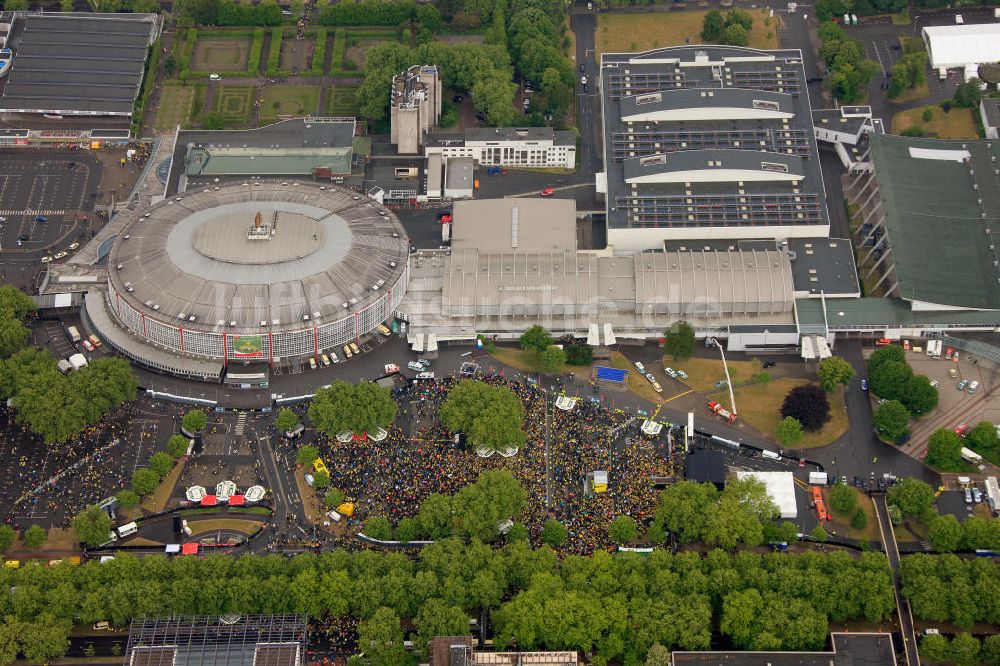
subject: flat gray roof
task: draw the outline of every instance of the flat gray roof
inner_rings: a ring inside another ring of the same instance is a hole
[[[896,666],[896,660],[891,634],[832,633],[833,650],[809,652],[804,651],[768,652],[737,651],[731,652],[688,652],[676,651],[671,654],[672,666],[730,666],[735,663],[746,666]]]
[[[502,128],[471,127],[464,130],[466,141],[535,141],[552,140],[554,136],[554,130],[550,127],[506,127]]]
[[[147,50],[155,38],[158,18],[152,14],[122,15],[72,14],[29,15],[25,19],[25,25],[14,45],[15,57],[0,99],[0,110],[20,112],[77,115],[129,115],[141,87]]]
[[[445,178],[445,190],[472,190],[474,183],[474,162],[473,158],[458,157],[448,160],[445,169],[446,173]]]
[[[173,197],[147,210],[119,212],[130,218],[124,225],[107,260],[112,283],[133,308],[159,320],[187,320],[185,328],[218,331],[218,322],[237,322],[232,331],[259,330],[260,321],[267,321],[271,330],[301,328],[303,317],[343,316],[344,311],[359,311],[370,301],[384,297],[383,287],[394,285],[407,266],[408,241],[401,225],[391,213],[371,200],[346,189],[299,182],[255,181],[253,186],[233,185],[188,192],[178,200]],[[254,226],[257,213],[261,214],[263,225],[277,229],[271,240],[247,240],[247,228]]]
[[[554,198],[544,199],[535,197],[456,201],[454,205],[454,220],[452,242],[453,249],[478,249],[485,252],[522,251],[559,251],[576,249],[576,206],[574,200]]]
[[[754,180],[787,180],[793,177],[800,179],[804,178],[803,158],[795,155],[733,149],[710,149],[706,150],[686,150],[625,159],[623,163],[623,177],[626,184],[638,179],[664,177],[676,174],[677,178],[665,182],[693,183],[704,179],[708,182],[734,182]]]
[[[986,117],[985,118],[985,122],[986,126],[995,128],[1000,127],[1000,100],[993,98],[983,98],[981,104]]]
[[[698,45],[664,48],[636,54],[603,53],[601,59],[601,91],[607,184],[608,226],[613,229],[663,227],[743,227],[755,225],[829,226],[825,195],[801,53],[797,50],[766,51],[736,47]],[[679,192],[660,183],[641,183],[635,188],[626,182],[638,158],[667,153],[673,158],[668,167],[686,168],[692,159],[684,152],[718,150],[746,153],[745,160],[760,162],[759,151],[783,155],[802,180],[754,184],[754,194],[761,199],[744,203],[736,190],[720,192],[714,182],[692,182]],[[643,117],[648,108],[658,112]]]
[[[913,138],[884,134],[871,135],[871,153],[882,204],[880,212],[885,214],[886,235],[892,256],[900,296],[905,299],[944,306],[1000,310],[1000,269],[996,264],[1000,254],[993,239],[1000,238],[1000,179],[995,170],[1000,148],[996,141],[971,140],[955,141]]]

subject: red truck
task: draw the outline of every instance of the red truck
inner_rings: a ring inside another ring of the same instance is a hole
[[[719,403],[715,401],[709,401],[708,406],[709,411],[715,414],[721,418],[733,424],[737,419],[737,415],[728,411]]]

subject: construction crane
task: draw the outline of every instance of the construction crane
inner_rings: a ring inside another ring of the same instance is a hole
[[[727,385],[729,393],[731,406],[732,420],[736,421],[737,415],[737,409],[730,375],[723,347],[717,339],[713,337],[711,340],[719,350],[723,362]]]

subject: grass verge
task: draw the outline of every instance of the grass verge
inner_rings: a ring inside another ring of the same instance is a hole
[[[501,363],[523,372],[543,374],[562,374],[571,372],[580,375],[585,375],[589,377],[591,366],[575,366],[563,363],[553,373],[547,373],[542,369],[537,357],[537,354],[531,351],[506,347],[496,347],[489,355]]]
[[[766,384],[752,384],[738,387],[734,390],[739,418],[763,434],[773,439],[778,424],[781,420],[780,407],[787,393],[796,386],[813,383],[802,379],[781,378],[773,380]],[[830,405],[830,419],[818,432],[805,432],[800,443],[791,448],[800,449],[820,447],[831,443],[846,433],[849,425],[842,390],[828,394]],[[729,401],[728,391],[722,390],[707,396],[726,405]]]
[[[187,124],[191,115],[196,89],[192,86],[182,86],[170,85],[164,87],[157,110],[154,126],[156,130],[170,130],[179,125],[183,127]]]
[[[663,367],[667,366],[685,371],[689,377],[685,383],[692,389],[701,393],[713,392],[718,390],[715,386],[716,381],[725,380],[725,371],[721,359],[699,358],[693,358],[678,362],[669,356],[664,356]],[[735,386],[751,381],[755,375],[761,371],[761,362],[755,358],[749,361],[729,361],[728,365],[731,378]]]
[[[304,469],[298,469],[294,474],[298,490],[306,516],[309,522],[317,524],[323,520],[323,513],[316,491],[304,481]]]
[[[978,131],[974,122],[972,109],[962,108],[953,108],[947,113],[939,106],[929,105],[899,112],[892,117],[892,132],[897,135],[908,129],[918,128],[924,131],[925,135],[942,139],[973,139],[978,138]],[[924,110],[930,110],[932,114],[931,121],[923,121]]]
[[[628,381],[628,386],[629,390],[642,398],[657,404],[661,403],[664,396],[656,392],[644,375],[640,374],[633,364],[629,359],[619,352],[612,352],[611,359],[611,367],[630,370]]]
[[[236,519],[221,518],[219,519],[210,519],[189,521],[189,526],[193,536],[221,530],[225,530],[241,532],[245,534],[254,534],[261,529],[263,523],[257,521]]]
[[[164,510],[183,471],[186,466],[187,458],[181,458],[164,478],[151,495],[147,496],[140,504],[142,508],[152,513],[158,513]]]
[[[851,491],[855,493],[857,499],[856,506],[864,511],[867,519],[865,527],[859,530],[850,526],[854,511],[849,515],[845,515],[831,509],[831,514],[834,519],[831,524],[838,534],[846,534],[849,538],[864,541],[878,541],[880,536],[874,504],[870,498],[859,489],[851,487]]]
[[[272,122],[280,116],[288,116],[299,117],[316,114],[318,110],[320,91],[320,86],[297,86],[287,85],[285,86],[269,86],[265,88],[261,103],[259,116],[262,124]]]
[[[601,53],[640,51],[687,43],[702,44],[701,31],[706,11],[678,11],[674,12],[640,13],[601,13],[598,18],[596,47],[598,59]],[[768,18],[766,10],[751,11],[754,20],[748,47],[760,49],[778,49],[777,33],[780,23],[778,16]]]

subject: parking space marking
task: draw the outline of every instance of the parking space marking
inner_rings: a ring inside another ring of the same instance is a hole
[[[685,396],[694,392],[692,388],[688,390],[677,394],[663,400],[662,399],[662,404],[669,402],[678,398]]]

